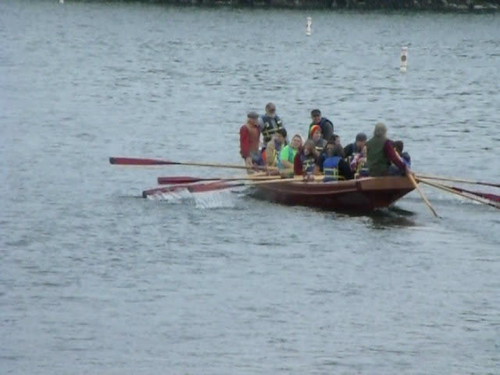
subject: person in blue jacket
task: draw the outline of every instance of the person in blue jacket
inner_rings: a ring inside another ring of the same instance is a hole
[[[318,161],[319,166],[320,170],[324,173],[324,182],[353,179],[354,177],[348,163],[344,159],[344,153],[342,145],[336,145],[333,140],[328,142],[325,148],[325,152],[324,152]]]

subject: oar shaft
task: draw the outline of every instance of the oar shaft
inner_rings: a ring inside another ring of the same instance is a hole
[[[437,213],[428,200],[426,196],[420,188],[415,180],[415,179],[411,173],[407,173],[407,176],[415,188],[419,193],[421,197],[424,201],[425,203],[434,215],[435,217],[439,217]]]
[[[222,177],[206,178],[202,178],[186,176],[180,176],[160,177],[159,176],[157,180],[159,185],[174,184],[178,184],[193,183],[207,181],[250,181],[273,180],[282,178],[279,175],[275,176],[258,175],[254,177],[250,176],[244,177],[232,177],[226,178]]]
[[[442,181],[447,181],[460,183],[473,184],[488,186],[496,187],[500,187],[500,184],[496,183],[485,182],[477,181],[466,179],[448,177],[444,177],[428,175],[423,175],[419,174],[415,176],[420,179],[426,179]]]
[[[500,205],[486,200],[486,199],[481,198],[461,193],[455,190],[450,187],[445,185],[439,184],[429,181],[423,179],[419,179],[419,181],[423,183],[441,190],[466,198],[494,207],[498,209],[500,209]]]
[[[250,170],[254,169],[261,170],[277,170],[277,167],[256,166],[249,168],[243,165],[229,164],[214,163],[194,162],[178,162],[160,159],[142,158],[118,157],[109,157],[109,163],[117,165],[128,165],[143,166],[166,165],[171,165],[194,166],[205,167],[224,168],[233,169]]]

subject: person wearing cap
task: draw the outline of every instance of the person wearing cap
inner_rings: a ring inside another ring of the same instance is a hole
[[[361,153],[367,141],[367,137],[365,133],[358,133],[355,138],[355,142],[352,143],[347,145],[344,149],[344,153],[346,158],[348,159],[352,159],[355,155]]]
[[[254,167],[256,165],[262,165],[263,161],[259,150],[260,134],[260,130],[259,126],[258,121],[259,116],[257,112],[248,112],[247,118],[247,122],[241,126],[240,131],[240,153],[245,162],[246,166],[250,168]]]
[[[310,133],[311,138],[314,143],[317,152],[320,154],[322,153],[324,148],[326,145],[327,141],[323,138],[321,128],[319,125],[315,125],[311,127],[311,135]]]
[[[313,138],[312,137],[311,128],[315,125],[319,125],[324,139],[328,141],[333,136],[334,132],[334,127],[332,122],[326,118],[322,117],[320,109],[313,109],[311,113],[312,122],[309,127],[309,139]]]
[[[410,170],[399,155],[397,153],[394,148],[393,142],[387,138],[387,127],[382,123],[376,123],[373,137],[366,142],[367,152],[367,160],[366,165],[368,168],[370,176],[388,176],[391,162],[397,167],[402,174],[407,174]]]
[[[275,167],[278,165],[280,152],[286,145],[286,140],[287,134],[286,130],[283,128],[275,132],[271,141],[267,145],[265,151],[266,156],[265,161],[266,159],[266,165],[269,166]]]
[[[263,136],[264,146],[272,140],[274,133],[280,129],[284,129],[283,123],[280,117],[276,113],[276,108],[275,104],[270,102],[271,103],[266,104],[265,109],[265,114],[259,118],[259,124],[262,135]]]

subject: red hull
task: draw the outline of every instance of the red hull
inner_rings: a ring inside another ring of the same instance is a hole
[[[414,189],[412,184],[407,177],[370,177],[356,180],[332,182],[304,182],[300,181],[290,182],[286,181],[280,182],[261,183],[255,186],[254,197],[282,204],[307,206],[336,211],[347,211],[368,212],[378,208],[387,207]]]

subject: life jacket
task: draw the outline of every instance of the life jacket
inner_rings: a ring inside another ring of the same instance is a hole
[[[300,157],[301,158],[302,166],[303,173],[313,173],[316,163],[314,156],[301,154]]]
[[[315,141],[315,147],[318,153],[319,154],[321,155],[323,153],[324,149],[326,146],[327,142],[324,138],[320,138],[320,140],[316,143]]]
[[[262,152],[266,152],[266,161],[269,161],[268,164],[274,166],[279,164],[281,150],[285,147],[283,143],[278,145],[275,140],[274,142],[274,148],[270,148],[269,146]]]
[[[327,157],[324,161],[323,165],[324,177],[325,175],[324,180],[325,182],[332,181],[337,181],[339,178],[339,173],[338,168],[339,162],[343,159],[339,156],[333,156],[331,157]]]
[[[272,139],[272,137],[276,131],[283,128],[283,124],[282,121],[279,116],[272,117],[267,115],[263,115],[261,118],[263,123],[262,131],[263,139],[266,144]]]

